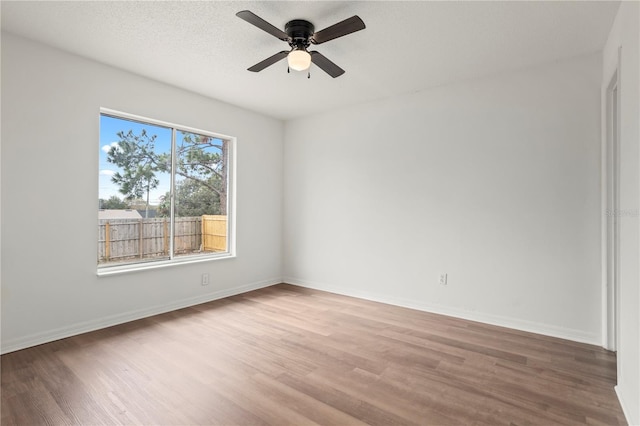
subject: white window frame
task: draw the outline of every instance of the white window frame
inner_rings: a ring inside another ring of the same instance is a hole
[[[105,265],[97,265],[97,276],[106,276],[130,272],[149,270],[177,265],[192,264],[236,257],[236,147],[237,141],[235,137],[182,125],[141,116],[106,108],[100,108],[99,117],[106,115],[117,118],[170,128],[172,132],[172,142],[171,147],[172,153],[171,186],[171,212],[170,241],[170,259],[155,260],[151,259],[136,263]],[[176,131],[180,131],[199,134],[225,140],[228,144],[227,185],[227,251],[222,253],[214,253],[174,256],[173,250],[174,222],[175,149],[176,145],[175,139]]]

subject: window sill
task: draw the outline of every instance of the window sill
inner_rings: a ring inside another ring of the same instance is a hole
[[[215,255],[182,257],[177,259],[170,260],[152,261],[142,263],[108,266],[98,268],[97,273],[98,277],[118,275],[127,273],[158,269],[172,266],[193,264],[218,260],[234,258],[237,256],[232,253],[224,253]]]

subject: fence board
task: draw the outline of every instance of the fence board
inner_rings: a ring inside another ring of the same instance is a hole
[[[202,215],[202,251],[209,251],[218,252],[227,250],[227,215]]]
[[[176,255],[183,254],[189,254],[195,251],[200,251],[201,241],[201,234],[200,229],[201,217],[183,217],[175,219],[174,228],[174,252]]]

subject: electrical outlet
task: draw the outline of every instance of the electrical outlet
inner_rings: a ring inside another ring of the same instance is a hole
[[[447,285],[447,274],[445,273],[439,275],[439,284],[445,286]]]
[[[210,281],[209,278],[209,274],[207,273],[203,273],[201,279],[201,285],[204,286],[209,285]]]

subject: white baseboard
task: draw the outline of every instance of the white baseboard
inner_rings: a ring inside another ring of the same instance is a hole
[[[460,309],[408,299],[400,298],[358,290],[348,289],[338,286],[298,279],[294,277],[283,277],[283,282],[294,285],[374,301],[423,311],[484,323],[563,339],[600,346],[601,342],[598,335],[578,330],[560,327],[552,325],[534,322],[479,312]]]
[[[221,290],[189,298],[178,300],[167,304],[159,305],[100,318],[46,331],[23,336],[3,342],[0,352],[3,354],[50,342],[80,334],[140,319],[192,306],[274,285],[282,282],[282,278],[274,278],[227,289]]]
[[[627,406],[621,393],[620,394],[619,386],[616,385],[614,388],[616,394],[626,420],[628,425],[633,425]]]
[[[156,315],[239,294],[284,282],[294,285],[388,304],[490,324],[585,343],[600,345],[598,336],[580,331],[516,319],[458,309],[406,299],[350,289],[289,277],[261,281],[177,301],[171,303],[118,314],[29,335],[3,342],[0,353],[4,354],[80,334]]]

